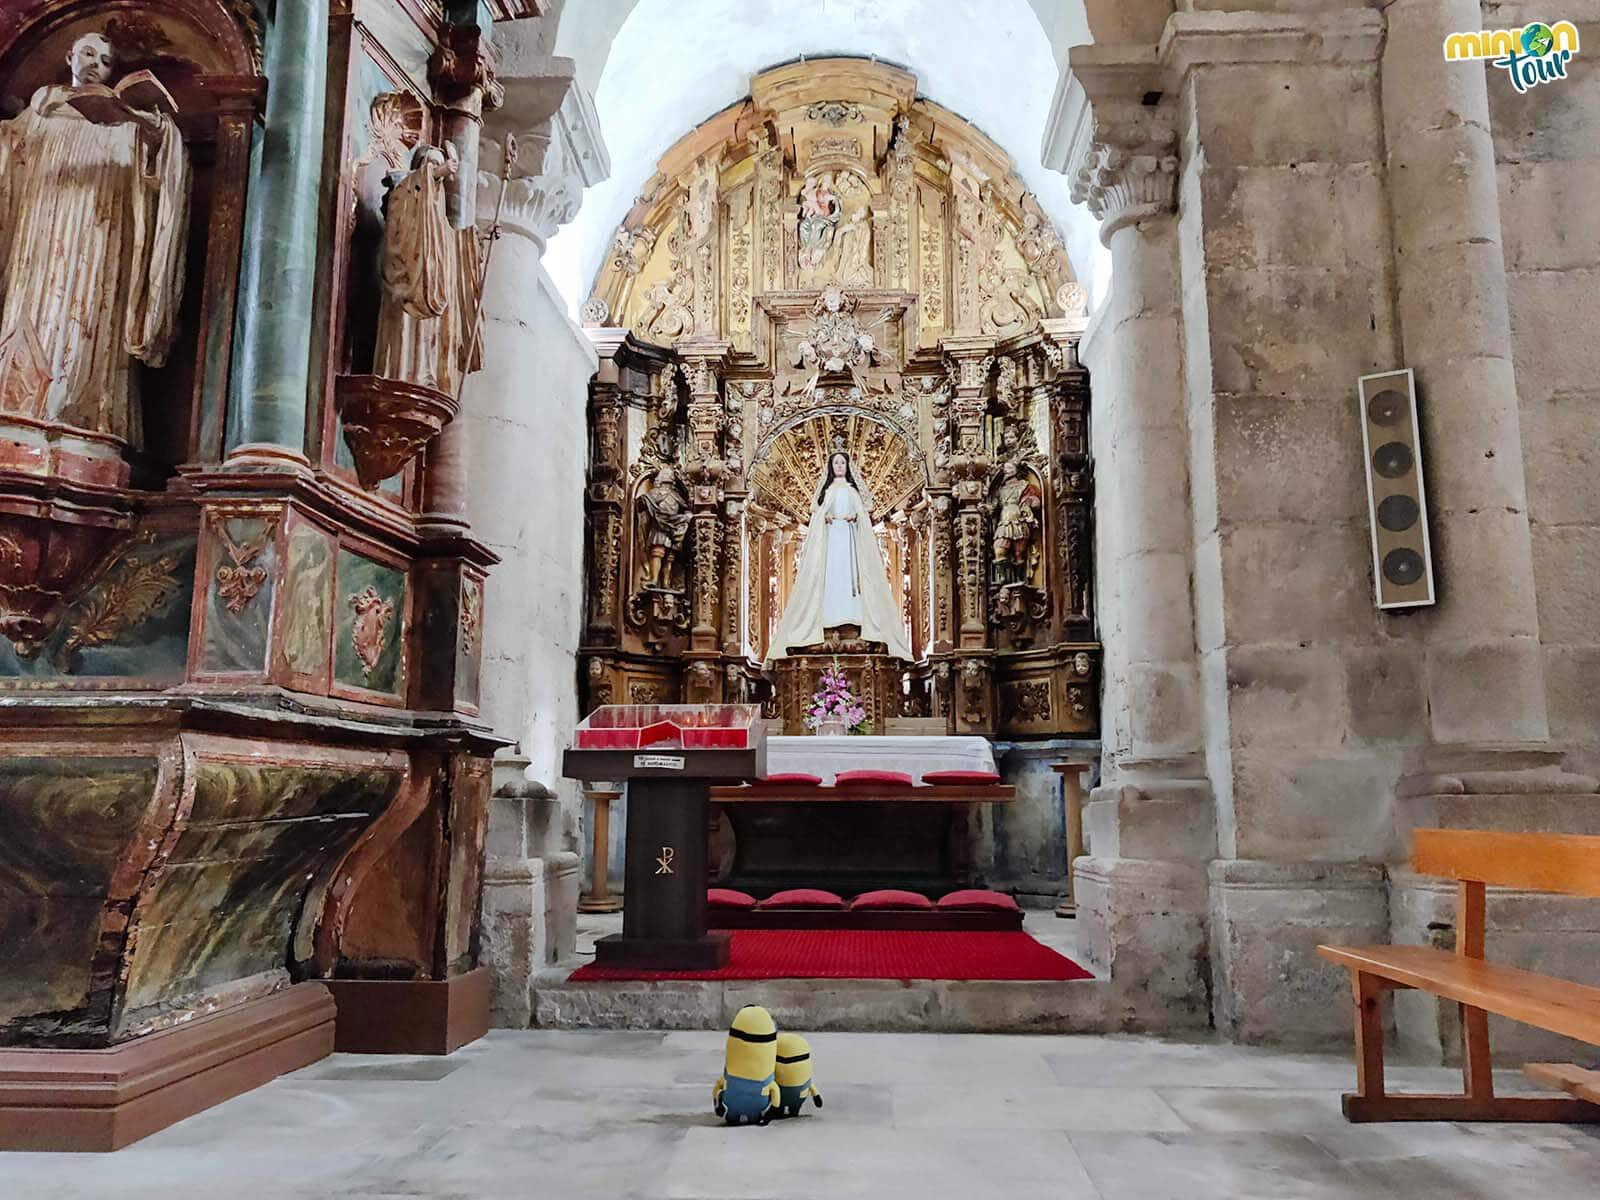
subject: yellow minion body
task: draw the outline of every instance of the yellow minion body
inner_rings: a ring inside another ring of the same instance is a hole
[[[811,1054],[808,1041],[800,1035],[786,1032],[777,1035],[775,1077],[780,1092],[779,1107],[780,1115],[798,1116],[806,1099],[810,1096],[818,1107],[822,1107],[822,1097],[813,1082]]]
[[[726,1043],[724,1071],[713,1087],[714,1110],[730,1124],[745,1122],[767,1123],[778,1104],[779,1092],[775,1077],[778,1035],[775,1021],[763,1007],[751,1005],[741,1009],[732,1021]]]

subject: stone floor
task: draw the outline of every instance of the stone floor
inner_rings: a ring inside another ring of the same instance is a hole
[[[0,1154],[0,1196],[8,1200],[306,1200],[402,1197],[454,1200],[625,1198],[827,1198],[1171,1200],[1566,1200],[1600,1196],[1600,1130],[1555,1126],[1418,1125],[1348,1126],[1337,1109],[1352,1072],[1347,1059],[1125,1037],[819,1033],[812,1041],[825,1108],[766,1128],[725,1129],[710,1111],[709,1088],[721,1062],[721,1033],[498,1031],[444,1060],[339,1055],[173,1127],[114,1155]],[[1396,1088],[1445,1088],[1459,1077],[1442,1069],[1399,1067],[1392,1074]]]

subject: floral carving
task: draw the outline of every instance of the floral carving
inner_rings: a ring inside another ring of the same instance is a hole
[[[864,118],[861,110],[856,104],[844,101],[823,101],[811,104],[805,113],[809,119],[834,126],[841,126],[847,122],[859,122]]]
[[[231,561],[218,566],[215,573],[218,593],[227,611],[236,615],[243,612],[260,592],[268,577],[266,569],[254,564],[271,541],[277,526],[277,514],[267,518],[258,534],[243,544],[234,540],[227,528],[227,517],[212,512],[208,517],[210,525]]]
[[[351,637],[352,645],[367,674],[375,670],[387,643],[388,623],[395,611],[393,602],[382,597],[373,586],[369,585],[360,592],[347,597],[355,616]]]

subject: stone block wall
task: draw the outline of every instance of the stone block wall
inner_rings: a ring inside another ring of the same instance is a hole
[[[1588,471],[1600,440],[1595,328],[1600,311],[1600,227],[1586,202],[1600,178],[1600,81],[1583,75],[1519,95],[1480,65],[1442,62],[1444,33],[1554,19],[1525,5],[1478,5],[1470,0],[1396,0],[1380,5],[1211,6],[1170,16],[1157,45],[1075,47],[1046,145],[1101,223],[1115,277],[1080,349],[1094,379],[1102,636],[1106,646],[1105,783],[1088,807],[1089,854],[1079,870],[1091,958],[1132,996],[1164,947],[1171,962],[1205,961],[1187,977],[1191,994],[1209,987],[1214,1025],[1235,1039],[1337,1045],[1349,1040],[1348,981],[1314,955],[1318,942],[1438,939],[1437,891],[1398,877],[1416,824],[1455,817],[1417,805],[1418,780],[1446,778],[1459,796],[1505,778],[1514,802],[1472,809],[1486,827],[1579,830],[1591,813],[1600,742],[1600,706],[1592,702],[1600,621],[1600,489]],[[1357,377],[1400,365],[1417,369],[1439,604],[1417,612],[1375,609]],[[1492,903],[1499,947],[1583,978],[1592,919],[1586,906],[1507,898]],[[1401,1002],[1401,1033],[1440,1052],[1454,1036],[1438,1005]],[[1156,986],[1126,1010],[1127,1021],[1162,1022]],[[1570,16],[1600,45],[1592,2]],[[1192,1002],[1173,1002],[1164,1019],[1192,1021]],[[1199,795],[1215,822],[1185,823]]]
[[[1593,69],[1593,55],[1600,51],[1600,3],[1581,0],[1547,16],[1527,3],[1488,3],[1483,6],[1484,28],[1514,28],[1535,20],[1572,19],[1584,44],[1567,79],[1517,93],[1504,71],[1490,71],[1488,91],[1533,552],[1533,571],[1551,736],[1556,742],[1600,748],[1600,703],[1595,702],[1595,681],[1600,678],[1600,341],[1593,334],[1600,325],[1600,184],[1600,74]]]

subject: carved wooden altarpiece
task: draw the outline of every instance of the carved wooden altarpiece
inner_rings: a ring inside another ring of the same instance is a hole
[[[882,655],[842,658],[880,705],[874,722],[902,713],[943,717],[950,731],[1012,736],[1097,732],[1100,649],[1094,638],[1088,377],[1075,357],[1084,305],[1057,232],[999,147],[964,120],[918,95],[913,74],[876,62],[830,58],[794,63],[755,76],[749,98],[693,130],[666,154],[618,231],[582,317],[602,359],[590,391],[589,570],[580,676],[586,710],[604,703],[762,699],[769,713],[795,728],[815,656],[763,671],[769,640],[784,608],[822,467],[832,448],[848,448],[873,496],[875,524],[916,662],[896,665]],[[648,546],[662,543],[647,499],[663,471],[680,482],[690,518],[665,584],[649,583]]]

